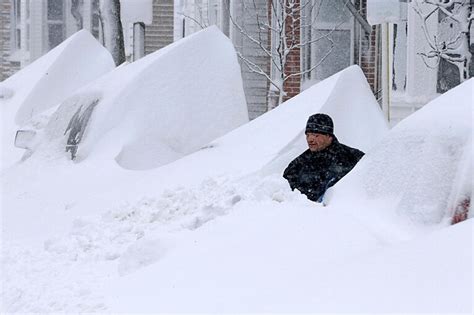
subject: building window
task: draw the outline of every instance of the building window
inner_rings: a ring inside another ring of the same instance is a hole
[[[12,34],[12,52],[20,51],[21,47],[21,35],[22,37],[21,30],[21,0],[14,0],[13,2],[12,13],[12,28],[11,26]]]
[[[407,45],[408,27],[408,23],[405,21],[393,25],[393,74],[392,89],[395,91],[403,92],[406,90],[407,68]]]
[[[48,50],[53,48],[60,44],[65,38],[65,25],[64,21],[65,11],[65,4],[63,0],[47,0],[47,24],[48,46]]]
[[[23,31],[27,33],[23,35],[26,37],[24,39],[24,46],[25,44],[24,50],[27,52],[31,51],[30,50],[30,0],[26,0],[25,3],[25,12],[24,16],[26,17],[25,26],[27,28]]]
[[[92,19],[91,32],[94,37],[98,40],[100,40],[100,19],[99,4],[99,0],[93,0],[92,3]]]
[[[30,0],[12,0],[11,12],[11,16],[10,21],[11,21],[10,30],[10,55],[9,60],[15,62],[26,62],[29,58],[29,49],[30,27],[30,23],[29,10]]]
[[[322,80],[350,66],[351,62],[351,32],[348,30],[319,30],[314,32],[314,34],[317,38],[321,38],[314,47],[312,58],[315,62],[322,61],[320,65],[314,69],[313,74],[317,80]]]
[[[302,18],[302,41],[304,58],[302,60],[302,70],[306,71],[303,76],[303,81],[321,81],[343,69],[353,63],[353,39],[354,21],[350,12],[345,6],[344,1],[336,1],[312,0],[311,5],[306,5]]]

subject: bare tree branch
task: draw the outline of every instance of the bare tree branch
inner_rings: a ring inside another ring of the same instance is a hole
[[[246,21],[253,19],[255,28],[251,31],[245,27],[245,23],[236,20],[233,14],[229,14],[231,23],[236,31],[244,38],[245,42],[256,48],[265,56],[269,58],[271,66],[268,70],[268,63],[260,65],[257,61],[245,56],[241,52],[237,53],[241,61],[251,72],[264,76],[269,83],[279,92],[280,101],[285,94],[284,83],[291,79],[302,76],[312,71],[325,62],[330,54],[334,52],[335,44],[331,37],[346,21],[342,21],[316,37],[301,38],[301,34],[305,29],[322,31],[316,27],[316,18],[321,15],[323,5],[333,5],[332,1],[326,0],[315,1],[311,0],[271,0],[266,8],[261,5],[267,1],[248,0],[239,0],[239,4]],[[319,41],[324,41],[328,49],[321,58],[304,69],[288,67],[289,63],[294,61],[293,56],[299,53],[304,47],[308,47]],[[347,5],[348,0],[341,0],[344,4],[344,10],[348,10]],[[266,17],[262,12],[265,8]]]
[[[296,74],[291,74],[287,77],[289,78],[293,76],[302,75],[306,74],[311,72],[321,65],[332,52],[334,47],[334,43],[331,38],[328,38],[328,39],[331,43],[330,49],[328,51],[318,62],[318,63],[314,65],[310,68],[309,69]]]
[[[201,29],[203,29],[209,26],[205,25],[204,25],[196,19],[191,16],[181,13],[180,15],[192,21],[198,25]]]
[[[427,67],[432,68],[438,67],[441,59],[445,60],[459,68],[460,83],[467,79],[469,69],[468,69],[472,56],[469,50],[470,42],[470,28],[472,21],[472,6],[469,1],[463,0],[447,0],[443,1],[423,0],[416,0],[413,8],[415,12],[422,20],[421,26],[427,42],[431,50],[427,52],[418,53]],[[452,28],[452,23],[456,23],[459,27],[459,32],[450,38],[444,38],[439,40],[438,36],[429,34],[427,23],[430,18],[436,12],[441,12],[447,16],[442,21],[449,21]],[[428,13],[424,13],[419,3],[435,7]],[[437,62],[435,66],[430,66],[426,60],[433,59]]]

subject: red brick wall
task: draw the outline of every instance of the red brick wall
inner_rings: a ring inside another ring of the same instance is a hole
[[[373,25],[371,34],[368,38],[362,31],[361,37],[360,48],[360,65],[371,87],[373,92],[376,93],[378,89],[378,77],[377,68],[378,60],[377,56],[378,50],[378,38],[379,28],[374,26]],[[360,11],[365,18],[366,16],[367,0],[361,0],[361,9]]]
[[[356,22],[356,27],[360,28],[356,34],[356,47],[354,63],[359,65],[362,69],[373,92],[376,94],[380,88],[379,57],[379,46],[380,28],[374,26],[370,35],[368,37],[360,25]],[[286,101],[301,92],[301,75],[296,75],[285,81],[283,89],[287,93],[283,100]],[[301,70],[301,52],[299,48],[295,48],[289,53],[285,69],[287,73],[299,73]],[[287,21],[287,35],[295,34],[295,40],[300,41],[300,24],[299,19],[292,26],[293,21]],[[360,9],[361,14],[366,17],[367,0],[356,0],[355,3]],[[268,0],[268,16],[272,17],[271,2],[277,0]],[[296,0],[298,6],[301,6],[301,0]],[[288,41],[294,40],[289,36]],[[269,30],[269,37],[271,37],[271,33]]]
[[[298,13],[292,17],[293,16],[288,16],[286,23],[286,27],[287,41],[288,46],[298,44],[300,43],[300,14],[298,10]],[[293,48],[288,54],[285,66],[285,72],[288,76],[288,74],[295,74],[301,72],[301,55],[300,48]],[[301,75],[295,75],[286,80],[284,84],[283,88],[286,94],[283,99],[285,101],[291,98],[300,93],[301,89]],[[295,5],[300,8],[300,0],[295,0]]]
[[[373,92],[376,93],[379,88],[379,73],[377,72],[378,66],[378,47],[379,27],[372,27],[372,32],[368,37],[362,30],[361,33],[359,57],[356,61],[362,69]],[[299,47],[291,51],[288,57],[285,69],[286,69],[286,73],[299,73],[301,70],[301,53]],[[286,94],[284,101],[300,93],[301,89],[301,75],[296,75],[284,82],[284,90]],[[294,22],[290,20],[287,23],[287,32],[289,44],[293,40],[300,41],[300,24],[299,20]],[[366,17],[367,0],[360,0],[360,11],[363,16]],[[300,0],[296,0],[298,6],[300,6]]]
[[[19,63],[10,61],[11,42],[10,19],[11,19],[12,1],[8,0],[0,0],[0,81],[3,81],[19,69]]]

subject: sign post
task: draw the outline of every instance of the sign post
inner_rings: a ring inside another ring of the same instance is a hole
[[[382,90],[382,109],[388,121],[390,121],[391,92],[393,67],[391,46],[393,48],[393,27],[391,24],[402,22],[407,20],[407,3],[411,0],[367,0],[367,19],[370,24],[375,25],[381,24],[381,38],[382,48],[381,46],[382,70],[381,82]]]

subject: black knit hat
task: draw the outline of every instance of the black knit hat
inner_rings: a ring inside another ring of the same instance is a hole
[[[334,127],[331,117],[325,114],[318,113],[313,115],[309,117],[307,123],[305,133],[318,133],[330,135],[333,135]]]

